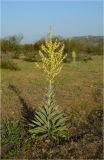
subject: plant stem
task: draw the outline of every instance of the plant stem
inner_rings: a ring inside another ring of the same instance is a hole
[[[49,87],[51,91],[52,85],[52,81],[50,79],[49,83]]]

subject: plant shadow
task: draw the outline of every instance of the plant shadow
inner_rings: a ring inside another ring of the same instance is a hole
[[[15,85],[9,84],[9,89],[10,89],[18,96],[19,100],[22,105],[21,110],[22,108],[21,112],[22,110],[22,116],[24,121],[27,122],[31,122],[31,121],[34,117],[35,116],[35,112],[32,108],[21,95],[21,92],[20,91]]]

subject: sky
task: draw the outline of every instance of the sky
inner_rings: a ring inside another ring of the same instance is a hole
[[[4,1],[2,0],[1,5],[1,36],[2,38],[10,35],[18,34],[22,33],[24,37],[23,42],[24,43],[30,43],[38,40],[42,38],[46,37],[49,31],[49,26],[52,25],[53,31],[53,35],[62,37],[67,38],[75,36],[99,35],[103,35],[103,8],[102,1],[87,1],[89,0],[83,1],[42,1],[12,1]]]

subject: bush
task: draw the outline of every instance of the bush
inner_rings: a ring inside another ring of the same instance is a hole
[[[35,52],[27,52],[23,55],[25,56],[24,60],[30,62],[40,62],[41,60],[39,55]]]
[[[90,55],[83,53],[78,53],[76,58],[76,62],[79,61],[86,62],[93,59],[92,58]],[[74,61],[73,60],[71,53],[68,53],[67,57],[62,61],[65,63]]]
[[[26,52],[24,60],[26,61],[33,62],[35,61],[35,53],[33,52]]]
[[[15,59],[19,59],[20,57],[20,52],[16,51],[12,53],[12,58]]]
[[[1,58],[1,68],[15,70],[19,70],[19,68],[17,64],[7,55],[3,55]]]
[[[81,61],[86,62],[93,59],[92,58],[90,55],[86,54],[79,54],[77,58],[78,61]]]

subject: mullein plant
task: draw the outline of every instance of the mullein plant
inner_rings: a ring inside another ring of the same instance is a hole
[[[75,51],[72,51],[72,57],[74,64],[76,62],[76,58],[77,56]]]
[[[45,73],[48,85],[47,90],[45,97],[44,104],[40,109],[41,110],[37,111],[35,116],[30,125],[32,129],[28,130],[32,133],[32,137],[36,138],[37,139],[47,139],[45,138],[51,139],[55,139],[66,138],[68,132],[67,121],[68,123],[68,118],[64,116],[63,112],[59,109],[55,102],[55,97],[53,87],[55,81],[55,77],[59,74],[62,68],[62,63],[63,61],[66,57],[66,55],[63,55],[64,45],[62,45],[58,42],[57,38],[53,43],[52,38],[52,27],[50,27],[50,31],[48,40],[46,42],[45,40],[45,45],[41,45],[41,51],[39,51],[39,54],[41,58],[42,62],[42,66],[39,66],[37,63],[37,66],[41,68]]]

